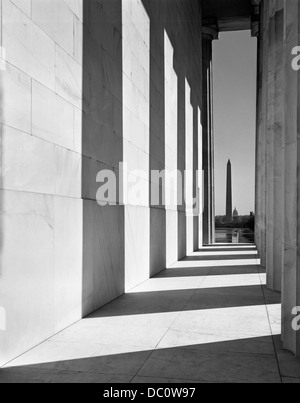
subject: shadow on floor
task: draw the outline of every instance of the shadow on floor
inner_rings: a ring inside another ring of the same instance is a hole
[[[209,382],[214,383],[218,382],[231,383],[280,383],[282,379],[274,351],[273,337],[260,337],[217,343],[185,346],[177,348],[168,348],[130,352],[121,354],[106,354],[78,359],[48,362],[24,367],[10,368],[0,370],[0,383],[113,383],[144,383]],[[296,376],[300,376],[300,362],[295,359],[293,369],[293,379],[290,378],[290,363],[293,358],[289,353],[282,352],[280,356],[284,381],[300,381]]]
[[[170,269],[142,284],[130,293],[123,296],[47,341],[0,370],[0,383],[129,383],[202,382],[259,383],[300,382],[300,360],[296,360],[292,354],[282,350],[280,338],[280,294],[267,290],[263,283],[263,268],[248,265],[239,267],[235,266]]]

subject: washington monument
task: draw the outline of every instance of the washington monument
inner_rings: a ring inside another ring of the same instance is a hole
[[[227,166],[227,185],[226,204],[226,220],[229,222],[233,221],[233,217],[232,212],[233,212],[232,207],[232,175],[231,166],[231,162],[229,159]]]

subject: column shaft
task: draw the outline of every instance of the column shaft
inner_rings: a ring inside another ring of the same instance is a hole
[[[274,106],[275,90],[275,51],[276,47],[275,40],[275,8],[273,6],[276,1],[272,0],[269,17],[269,41],[268,64],[268,75],[267,106],[267,121],[266,144],[266,174],[267,178],[266,191],[266,260],[267,282],[268,287],[272,289],[273,288],[274,276],[273,266],[274,262],[273,258],[274,256],[274,132],[275,110]]]
[[[215,30],[209,29],[210,33],[204,32],[203,35],[202,45],[203,53],[203,94],[202,117],[203,143],[203,151],[204,191],[203,226],[203,244],[210,244],[215,242],[215,200],[214,177],[214,147],[213,124],[213,99],[212,76],[212,40],[217,38],[217,33]]]
[[[262,21],[262,13],[261,15],[260,30],[258,38],[257,65],[257,103],[256,126],[256,158],[255,181],[255,241],[260,257],[262,254],[262,186],[262,172],[263,168],[262,151],[263,132],[262,127],[262,104],[263,100],[262,91],[263,81],[262,83],[263,48]]]
[[[292,329],[292,322],[295,317],[292,312],[294,308],[300,305],[300,267],[299,262],[300,244],[299,240],[300,232],[299,218],[300,210],[300,180],[299,176],[300,168],[300,141],[298,133],[300,128],[299,123],[300,114],[298,101],[300,85],[300,73],[292,69],[292,51],[295,46],[299,46],[300,34],[299,23],[300,5],[298,0],[287,0],[285,3],[285,18],[284,35],[285,57],[284,80],[285,84],[284,101],[285,154],[285,220],[284,243],[284,262],[283,285],[282,312],[283,319],[282,324],[282,333],[284,348],[293,352],[299,357],[300,355],[300,334]]]
[[[282,2],[277,2],[277,9],[275,13],[275,82],[274,105],[274,168],[273,175],[274,179],[273,214],[274,223],[273,228],[273,246],[274,250],[273,257],[273,279],[272,290],[281,291],[282,285],[283,262],[284,250],[284,209],[285,205],[284,200],[284,145],[283,118],[283,92],[284,88],[283,73],[283,33],[284,11],[282,8]]]
[[[261,101],[261,107],[259,133],[260,163],[259,172],[260,176],[258,193],[260,193],[260,209],[259,213],[260,237],[260,253],[262,266],[266,266],[266,210],[266,186],[267,182],[266,173],[266,149],[267,115],[268,107],[267,109],[268,93],[268,62],[269,40],[269,2],[262,2],[261,19],[261,52],[262,78]]]

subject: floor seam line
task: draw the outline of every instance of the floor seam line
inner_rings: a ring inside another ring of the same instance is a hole
[[[161,342],[165,337],[181,314],[183,313],[185,308],[189,303],[195,294],[196,292],[196,290],[192,290],[192,294],[191,296],[185,304],[182,309],[177,315],[173,322],[170,325],[167,330],[162,337],[150,354],[146,361],[143,364],[135,376],[136,377],[150,359],[153,354],[157,351],[158,347]],[[202,283],[201,283],[202,285],[208,276],[208,272],[205,277],[204,275],[204,279]],[[211,271],[210,269],[209,271]]]

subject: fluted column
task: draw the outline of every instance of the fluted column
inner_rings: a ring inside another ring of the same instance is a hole
[[[300,88],[300,73],[292,68],[292,63],[294,56],[291,51],[300,44],[300,26],[299,22],[300,8],[300,4],[298,0],[286,0],[285,5],[284,46],[285,50],[283,56],[285,64],[284,71],[284,80],[285,84],[284,99],[284,118],[285,140],[285,197],[284,262],[282,306],[283,314],[282,335],[284,348],[291,351],[300,357],[300,332],[292,328],[292,323],[295,318],[294,308],[300,306],[300,204],[300,140],[299,136],[300,124],[299,96]]]
[[[283,118],[283,106],[282,102],[283,80],[282,70],[283,32],[283,5],[281,0],[271,0],[269,12],[269,53],[268,76],[268,119],[267,142],[267,213],[266,217],[267,221],[267,250],[266,259],[267,281],[268,287],[279,292],[281,287],[283,264],[283,226],[284,222],[283,217],[284,206],[283,171],[283,134],[282,130]]]
[[[275,0],[270,0],[269,17],[269,24],[268,35],[269,39],[268,58],[267,83],[268,84],[267,95],[267,109],[266,152],[266,174],[267,178],[266,187],[266,260],[267,282],[269,288],[273,288],[274,274],[273,267],[274,259],[274,176],[274,118],[275,111],[274,107],[275,93],[275,52],[276,48],[275,35]]]
[[[283,31],[284,19],[283,0],[277,0],[275,14],[275,72],[274,107],[274,163],[273,167],[274,187],[273,199],[274,197],[273,212],[274,221],[273,232],[273,279],[272,288],[276,291],[281,291],[282,287],[283,260],[284,254],[284,210],[285,206],[284,197],[284,142],[283,117],[283,92],[284,88],[283,65]]]
[[[260,28],[259,53],[259,63],[261,70],[258,75],[258,80],[260,80],[258,87],[258,112],[257,117],[258,121],[257,132],[257,148],[256,187],[256,206],[257,210],[256,227],[257,233],[256,235],[259,240],[258,246],[261,259],[262,266],[266,267],[267,221],[267,205],[266,201],[267,193],[267,157],[266,159],[267,148],[268,110],[268,78],[269,48],[269,9],[270,1],[263,1],[261,5]]]
[[[263,109],[263,105],[265,84],[263,80],[264,42],[264,34],[263,29],[264,25],[263,16],[263,9],[261,6],[260,21],[258,30],[255,35],[258,39],[257,56],[257,103],[256,126],[256,178],[255,182],[256,186],[255,191],[255,241],[260,256],[262,257],[263,251],[262,239],[263,233],[263,206],[264,202],[263,191],[264,185],[263,180],[265,168],[264,163],[264,130]]]
[[[203,27],[203,37],[202,41],[203,59],[203,94],[202,117],[203,141],[203,160],[204,182],[204,200],[203,223],[203,244],[210,244],[215,242],[215,191],[214,168],[214,144],[213,121],[213,96],[212,73],[212,41],[218,38],[218,31],[213,27]]]

